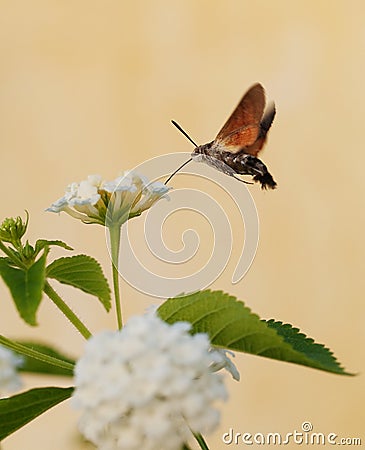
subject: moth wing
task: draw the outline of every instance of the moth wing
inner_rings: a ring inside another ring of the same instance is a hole
[[[275,117],[276,111],[274,103],[270,103],[264,115],[260,124],[260,130],[257,138],[252,145],[242,150],[243,153],[252,155],[252,156],[256,157],[263,147],[266,141],[267,132],[268,132]]]
[[[261,130],[266,134],[270,128],[274,119],[276,114],[276,110],[274,102],[270,102],[261,121],[260,126]]]
[[[255,133],[254,128],[257,127],[257,134],[259,131],[259,127],[265,106],[265,93],[261,84],[257,83],[250,88],[244,95],[239,103],[218,134],[216,138],[217,141],[223,141],[233,134],[237,135],[233,139],[236,143],[241,138],[241,147],[247,146],[253,144],[254,140],[253,140]],[[246,131],[248,127],[253,129],[250,131]]]
[[[236,130],[230,134],[220,141],[218,141],[218,146],[226,151],[233,153],[237,153],[244,148],[248,148],[253,145],[254,145],[258,138],[260,133],[260,128],[259,124],[253,125],[244,126]]]

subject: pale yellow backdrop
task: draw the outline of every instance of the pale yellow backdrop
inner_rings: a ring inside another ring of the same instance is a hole
[[[263,158],[280,185],[275,192],[262,192],[257,185],[250,187],[260,216],[260,242],[256,259],[247,276],[237,286],[230,283],[234,263],[229,264],[225,273],[211,286],[237,295],[262,317],[279,319],[294,324],[313,338],[330,346],[349,371],[360,373],[356,378],[341,377],[306,368],[245,355],[235,357],[243,378],[240,383],[228,381],[231,397],[222,410],[221,428],[208,439],[211,449],[225,449],[220,436],[231,427],[240,432],[289,432],[300,429],[302,421],[311,421],[315,431],[365,439],[364,326],[364,177],[365,155],[364,145],[365,5],[361,0],[262,1],[242,0],[218,1],[168,0],[124,2],[113,0],[101,2],[76,0],[70,1],[0,1],[0,87],[1,217],[23,214],[25,208],[31,214],[29,238],[61,238],[81,252],[87,252],[100,260],[110,275],[103,228],[83,225],[64,215],[58,216],[45,213],[44,208],[61,195],[66,184],[95,172],[109,178],[150,158],[170,152],[191,151],[191,145],[168,123],[173,117],[181,122],[201,144],[212,139],[244,91],[256,81],[261,81],[271,99],[275,99],[278,111]],[[17,317],[6,288],[1,286],[0,332],[8,337],[45,339],[76,357],[82,352],[83,340],[46,299],[39,310],[39,328],[26,327]],[[3,442],[3,449],[78,449],[77,415],[66,401]],[[87,322],[92,331],[115,327],[114,315],[106,317],[95,300],[71,290],[59,288],[77,313]],[[156,301],[123,284],[125,317],[141,311]],[[25,385],[68,385],[68,380],[28,377]],[[180,223],[189,228],[189,219],[180,215]],[[175,182],[182,186],[183,177]]]

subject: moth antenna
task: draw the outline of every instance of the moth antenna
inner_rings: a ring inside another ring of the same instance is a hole
[[[187,133],[183,129],[176,121],[172,120],[171,119],[172,124],[196,147],[197,147],[197,145]],[[190,159],[186,161],[173,172],[164,183],[165,185],[171,180],[174,175],[178,172],[186,165],[193,160],[192,159],[191,157]]]
[[[179,124],[176,121],[172,120],[171,119],[171,123],[187,138],[195,147],[199,147],[198,146]]]

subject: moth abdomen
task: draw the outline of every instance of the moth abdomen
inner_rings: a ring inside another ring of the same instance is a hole
[[[277,185],[273,178],[269,172],[266,166],[260,159],[248,154],[242,153],[236,155],[229,153],[225,153],[223,156],[225,163],[231,167],[238,174],[245,175],[249,175],[253,176],[253,180],[261,183],[262,190],[267,188],[274,189]]]

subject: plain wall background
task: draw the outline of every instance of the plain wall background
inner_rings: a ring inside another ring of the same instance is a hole
[[[230,283],[234,263],[229,264],[226,271],[211,287],[236,295],[262,317],[279,319],[293,324],[317,341],[328,345],[349,371],[361,373],[356,377],[341,377],[302,367],[240,354],[235,357],[243,378],[240,383],[228,381],[231,397],[222,410],[221,428],[207,439],[211,449],[224,449],[220,436],[231,427],[240,432],[289,432],[300,429],[302,421],[312,421],[315,432],[335,432],[341,437],[365,437],[363,433],[365,392],[364,371],[364,175],[365,154],[364,143],[365,7],[363,1],[248,1],[244,0],[218,1],[80,1],[0,2],[0,171],[2,183],[1,217],[23,215],[26,208],[31,216],[28,239],[58,238],[99,259],[110,276],[104,230],[96,226],[87,227],[65,215],[58,216],[45,213],[44,209],[61,195],[69,182],[84,179],[88,174],[99,173],[110,179],[147,159],[170,152],[191,151],[191,146],[168,122],[175,117],[199,143],[211,141],[246,89],[258,80],[265,86],[269,98],[276,101],[278,111],[263,158],[280,185],[275,192],[262,192],[257,185],[250,188],[260,216],[260,244],[254,264],[245,278],[237,286]],[[19,320],[5,287],[1,285],[0,331],[7,337],[47,340],[75,357],[82,352],[83,340],[46,298],[40,308],[38,328],[30,328]],[[76,415],[66,401],[4,441],[4,449],[77,449]],[[94,299],[60,286],[56,287],[93,331],[115,327],[114,314],[106,316]],[[154,300],[123,284],[125,317],[142,312]],[[26,387],[69,384],[69,380],[27,376]],[[178,215],[182,230],[191,226],[191,217]],[[175,184],[182,186],[185,179],[178,177]],[[54,250],[55,257],[65,254]]]

